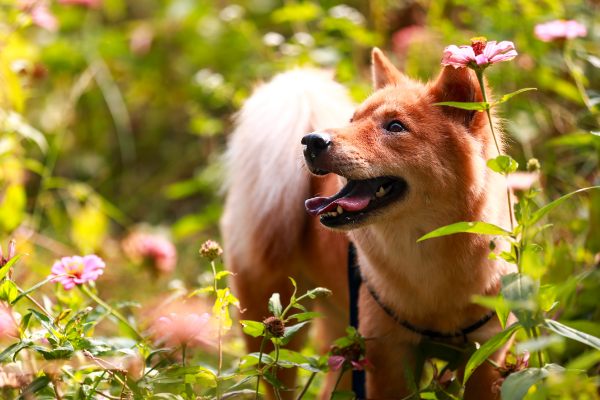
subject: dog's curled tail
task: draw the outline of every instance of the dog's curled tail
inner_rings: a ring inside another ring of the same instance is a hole
[[[221,225],[228,260],[236,260],[248,265],[285,260],[300,244],[300,236],[309,217],[304,208],[304,201],[310,197],[311,178],[303,164],[301,138],[308,133],[321,129],[340,127],[348,123],[354,108],[345,88],[333,80],[332,74],[323,71],[308,69],[296,69],[276,76],[271,82],[258,87],[236,116],[236,127],[229,141],[228,149],[225,155],[227,168],[226,189],[228,193]]]

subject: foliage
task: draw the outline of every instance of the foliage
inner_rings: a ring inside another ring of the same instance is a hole
[[[514,41],[520,56],[485,71],[494,92],[511,94],[479,103],[445,105],[503,114],[510,139],[509,153],[488,161],[492,171],[510,176],[535,156],[540,159],[539,185],[517,193],[514,227],[499,227],[477,221],[462,221],[421,238],[464,232],[492,235],[490,257],[517,264],[520,273],[504,276],[499,296],[473,299],[499,313],[505,330],[482,346],[450,347],[424,341],[417,346],[415,368],[406,370],[415,398],[457,398],[475,366],[489,361],[488,356],[515,333],[519,349],[532,352],[531,367],[509,374],[501,385],[503,399],[597,397],[597,367],[600,360],[599,326],[600,180],[598,173],[600,118],[598,18],[598,2],[478,1],[314,1],[242,0],[231,4],[209,0],[44,0],[36,2],[9,0],[0,4],[0,239],[16,238],[19,253],[0,260],[1,397],[83,399],[128,397],[176,399],[264,392],[268,385],[287,391],[277,378],[277,368],[299,368],[306,398],[316,396],[319,379],[331,369],[328,360],[364,345],[364,338],[352,330],[323,356],[310,344],[299,354],[284,348],[291,337],[321,315],[305,310],[300,302],[324,293],[322,288],[290,299],[285,309],[279,296],[274,294],[268,307],[285,328],[280,338],[266,332],[264,321],[242,321],[242,333],[271,341],[277,350],[268,354],[243,354],[230,307],[242,307],[226,283],[227,275],[213,259],[209,273],[192,256],[207,237],[218,237],[222,167],[219,156],[232,123],[231,117],[251,91],[254,83],[296,65],[330,67],[358,102],[369,94],[369,53],[372,46],[381,46],[408,75],[425,79],[436,74],[444,46],[477,35]],[[51,266],[61,257],[96,253],[106,261],[106,273],[69,291],[50,281]],[[574,18],[588,27],[588,38],[544,43],[533,37],[534,25],[558,18]],[[192,341],[185,339],[188,332],[168,331],[163,317],[172,323],[190,314],[198,329]],[[464,382],[447,374],[466,363]],[[509,241],[512,251],[495,252],[496,241]],[[202,310],[211,315],[207,323],[189,310]],[[337,390],[333,398],[353,398],[352,392]],[[355,365],[342,359],[340,376]],[[506,327],[510,311],[519,321]]]

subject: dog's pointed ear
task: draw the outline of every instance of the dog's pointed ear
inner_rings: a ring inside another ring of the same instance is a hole
[[[389,60],[383,53],[381,50],[375,47],[372,52],[372,77],[375,90],[378,90],[389,85],[397,85],[406,78]]]
[[[483,102],[483,98],[478,80],[474,71],[469,68],[455,68],[451,66],[445,66],[437,79],[433,84],[431,90],[436,103],[443,102]],[[478,111],[470,111],[448,106],[439,106],[446,115],[468,128],[472,125]]]

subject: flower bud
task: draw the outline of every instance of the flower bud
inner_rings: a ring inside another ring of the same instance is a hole
[[[527,171],[531,172],[535,172],[540,170],[541,167],[539,162],[538,159],[534,158],[533,158],[529,160],[527,164]]]
[[[282,320],[278,317],[273,316],[268,318],[263,321],[266,331],[269,336],[279,338],[283,336],[285,332],[285,326]]]
[[[332,295],[332,291],[326,288],[321,287],[317,287],[319,288],[316,288],[311,291],[310,292],[311,297],[328,297]]]
[[[217,242],[211,240],[207,240],[201,247],[199,251],[201,257],[206,258],[210,261],[214,261],[217,258],[221,256],[223,252],[220,246]]]
[[[9,242],[8,250],[8,254],[7,261],[8,261],[14,257],[16,252],[16,241],[17,240],[13,239]]]

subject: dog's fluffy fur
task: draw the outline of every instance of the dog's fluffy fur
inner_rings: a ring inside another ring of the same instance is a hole
[[[505,179],[486,167],[486,160],[498,156],[486,114],[433,105],[443,101],[483,101],[475,73],[468,69],[444,68],[438,78],[424,85],[401,74],[379,50],[373,50],[373,80],[376,91],[354,111],[344,89],[319,71],[296,70],[279,76],[256,91],[240,112],[237,127],[229,143],[229,191],[222,223],[228,266],[235,272],[234,285],[249,319],[260,320],[268,315],[266,305],[271,292],[280,292],[284,300],[289,291],[288,275],[294,277],[302,289],[319,285],[334,290],[334,297],[317,303],[316,307],[329,317],[322,338],[323,350],[336,336],[342,336],[347,321],[346,236],[356,244],[362,273],[383,302],[403,319],[420,328],[452,333],[477,322],[490,311],[471,302],[472,295],[496,295],[500,289],[500,276],[514,271],[514,266],[500,260],[488,260],[490,238],[482,235],[458,234],[416,243],[419,237],[442,226],[461,221],[482,221],[509,226]],[[373,299],[363,285],[360,297],[360,333],[373,339],[368,342],[367,356],[376,368],[367,375],[368,398],[402,398],[408,394],[403,372],[403,359],[412,360],[412,345],[422,337],[395,323]],[[321,223],[303,210],[303,203],[308,197],[333,195],[347,180],[362,180],[383,176],[402,178],[407,184],[407,191],[398,201],[370,213],[359,222],[336,228],[346,234],[324,229]],[[327,131],[332,143],[318,158],[308,160],[308,169],[335,172],[324,177],[310,176],[301,163],[301,137],[316,130]],[[492,398],[491,385],[498,376],[486,363],[477,370],[467,385],[466,398],[481,399]],[[468,337],[469,341],[485,342],[502,328],[496,317]],[[402,121],[408,130],[399,134],[385,131],[384,126],[392,120]],[[504,362],[505,346],[492,356],[498,362]],[[255,351],[259,342],[249,339],[248,346]],[[289,386],[293,384],[293,376],[283,376]],[[299,346],[303,336],[298,336],[292,346]],[[500,244],[495,251],[507,250],[506,245]]]

